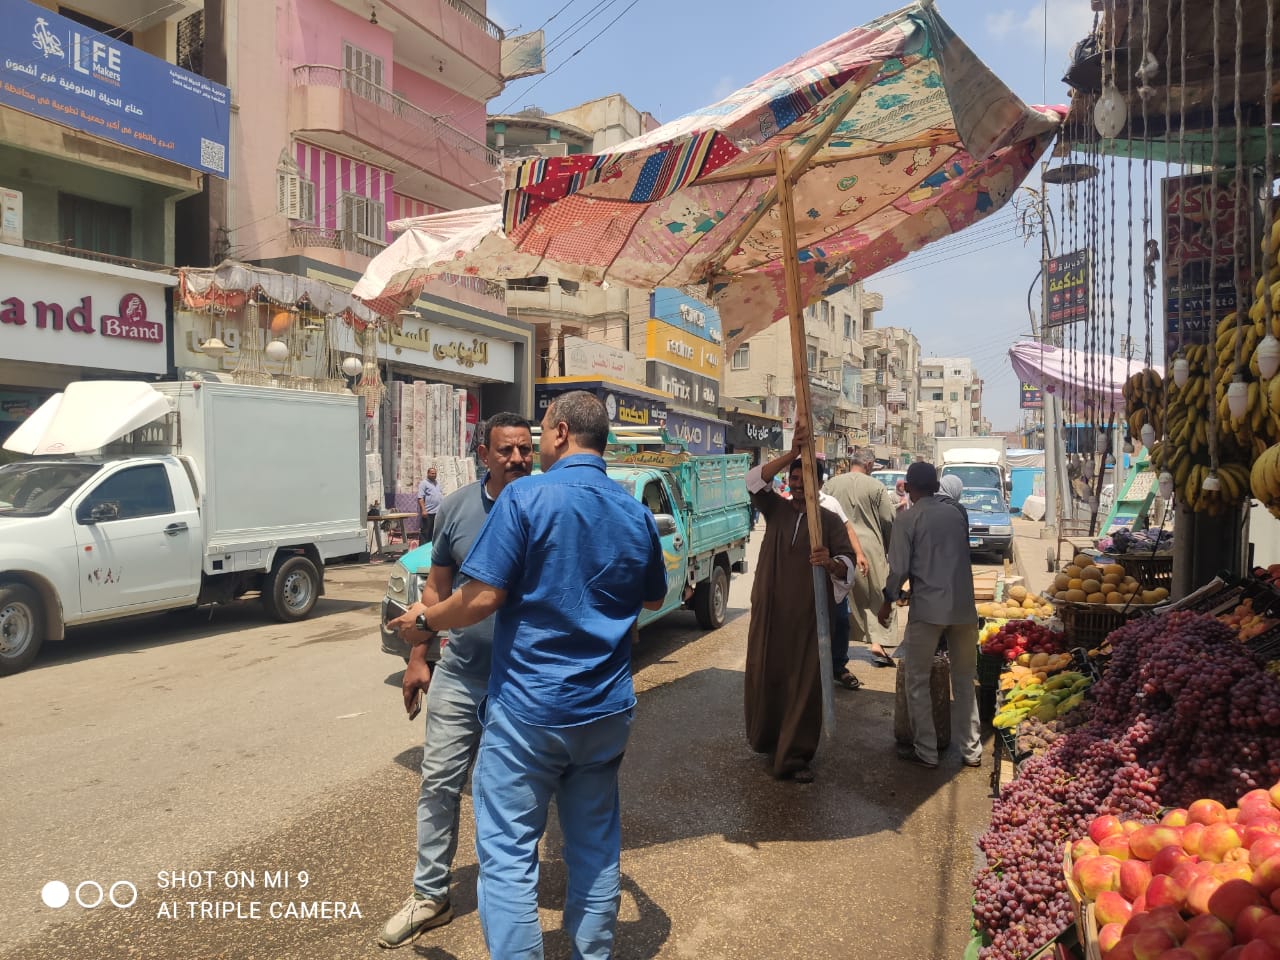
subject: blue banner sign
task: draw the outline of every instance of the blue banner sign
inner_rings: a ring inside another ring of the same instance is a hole
[[[677,289],[664,287],[655,290],[650,296],[650,317],[678,327],[693,335],[717,344],[723,343],[720,317],[716,309],[692,298]]]
[[[73,128],[195,170],[226,178],[229,140],[230,96],[227,88],[24,0],[0,0],[0,60],[0,104]]]

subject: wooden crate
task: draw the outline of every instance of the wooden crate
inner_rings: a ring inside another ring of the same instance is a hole
[[[995,588],[1000,575],[998,571],[981,571],[973,573],[974,599],[978,602],[995,600]]]
[[[1093,902],[1086,899],[1071,879],[1073,863],[1069,842],[1064,847],[1063,867],[1065,884],[1075,912],[1077,937],[1085,960],[1101,960],[1101,952],[1097,936],[1098,930]]]

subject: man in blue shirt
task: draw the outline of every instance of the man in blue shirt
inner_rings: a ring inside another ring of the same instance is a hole
[[[540,457],[544,473],[511,486],[495,505],[461,570],[471,580],[447,600],[424,611],[418,625],[428,631],[471,624],[496,611],[492,666],[474,782],[480,913],[488,950],[494,958],[539,958],[543,955],[537,903],[538,851],[552,797],[556,798],[569,872],[563,924],[574,944],[574,956],[594,960],[611,957],[619,898],[620,816],[617,780],[635,702],[630,670],[630,633],[641,608],[660,609],[667,590],[665,567],[655,521],[647,509],[606,475],[603,457],[610,429],[603,404],[588,392],[574,391],[553,400],[541,424]]]
[[[451,631],[433,669],[429,662],[429,643],[414,642],[402,683],[406,709],[412,718],[422,691],[426,691],[426,725],[417,820],[418,855],[412,894],[384,925],[377,941],[381,947],[399,947],[414,941],[421,933],[449,922],[453,916],[450,897],[451,868],[456,850],[461,793],[481,737],[478,709],[488,687],[494,619],[490,617],[474,625]],[[481,481],[465,486],[444,499],[438,511],[430,569],[420,602],[391,623],[407,641],[427,640],[412,625],[427,606],[446,598],[467,581],[460,568],[496,500],[508,484],[527,476],[532,468],[533,445],[529,421],[515,413],[497,413],[482,424],[478,456],[488,472]]]
[[[420,522],[420,542],[425,544],[433,539],[434,527],[437,513],[442,503],[444,496],[437,483],[437,471],[435,467],[430,467],[425,478],[420,483],[417,490]]]

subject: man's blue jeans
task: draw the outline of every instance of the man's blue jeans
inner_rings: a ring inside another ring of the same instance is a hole
[[[473,789],[479,869],[478,903],[486,944],[493,960],[542,960],[543,942],[538,913],[538,846],[545,829],[550,801],[555,796],[564,840],[563,854],[568,873],[563,925],[573,944],[573,960],[605,960],[612,955],[620,889],[620,819],[618,776],[632,718],[631,710],[572,727],[543,727],[524,723],[490,698],[485,705],[484,729],[476,766]]]
[[[486,694],[487,678],[469,678],[437,667],[433,672],[425,703],[426,728],[422,766],[422,782],[417,811],[418,853],[413,885],[417,892],[433,900],[440,900],[448,896],[453,861],[456,852],[461,793],[479,743],[481,730],[478,708]]]

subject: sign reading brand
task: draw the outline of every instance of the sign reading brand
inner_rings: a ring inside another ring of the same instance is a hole
[[[230,117],[229,89],[24,0],[0,0],[0,20],[7,28],[0,32],[0,53],[4,69],[0,76],[0,103],[193,169],[226,178]]]
[[[1049,285],[1047,326],[1054,327],[1088,319],[1090,302],[1089,286],[1090,268],[1089,254],[1086,249],[1050,259],[1047,263],[1046,281]]]
[[[646,365],[647,371],[646,379],[647,385],[668,394],[677,406],[712,414],[718,409],[719,385],[718,381],[691,373],[659,361],[649,360]]]
[[[129,278],[65,265],[63,257],[18,249],[12,254],[0,255],[0,355],[20,360],[132,372],[163,373],[167,370],[164,286],[159,282],[145,282],[143,273],[131,270]]]

